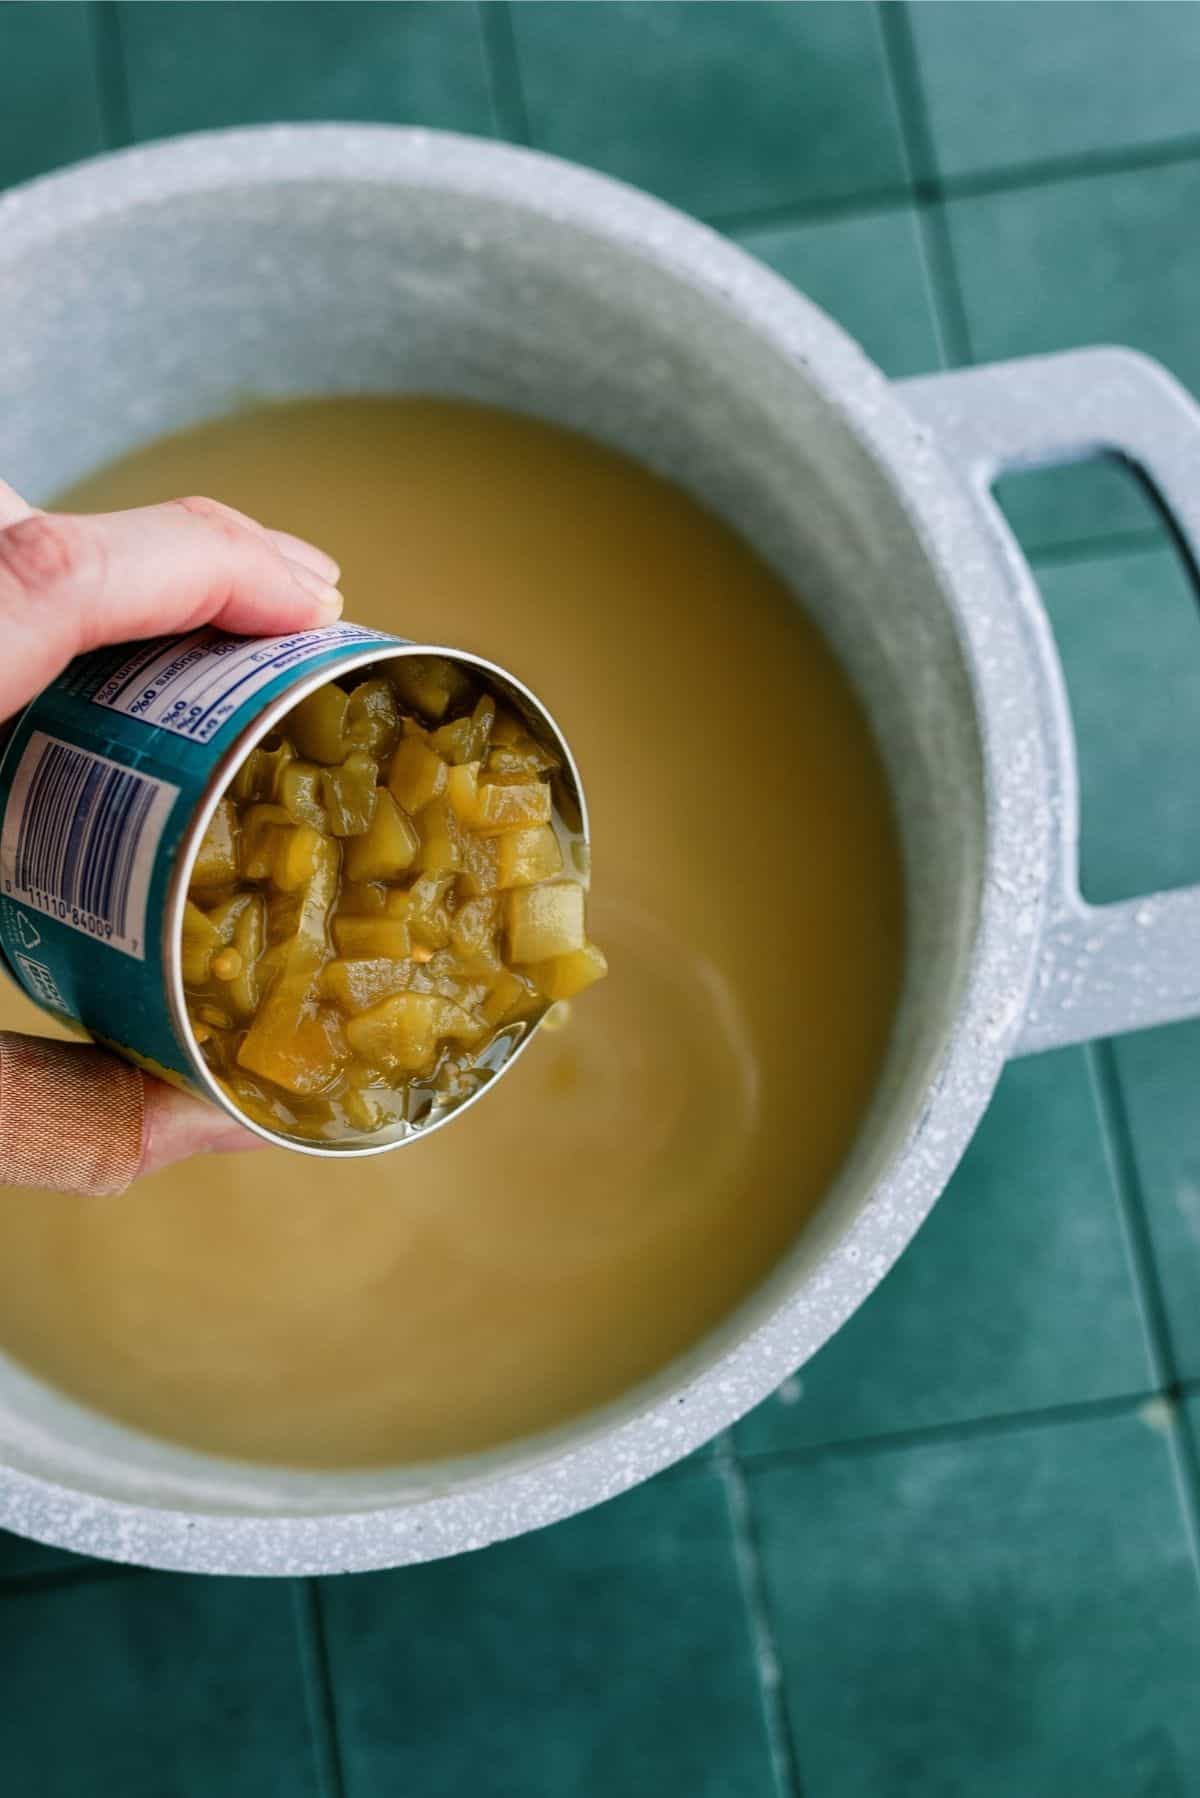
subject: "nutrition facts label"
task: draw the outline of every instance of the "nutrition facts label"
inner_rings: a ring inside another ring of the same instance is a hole
[[[360,626],[339,624],[278,638],[248,639],[203,629],[164,645],[161,640],[145,645],[112,670],[91,697],[92,703],[200,743],[207,742],[243,706],[282,674],[348,644],[392,641],[382,633]]]

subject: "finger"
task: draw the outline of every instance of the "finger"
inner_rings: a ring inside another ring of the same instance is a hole
[[[333,557],[313,544],[286,531],[271,529],[266,534],[288,560],[306,567],[326,582],[335,585],[340,577],[340,566]]]
[[[335,559],[317,546],[290,532],[267,528],[245,514],[218,501],[200,496],[179,502],[197,515],[238,523],[272,543],[286,559],[305,567],[330,584],[337,584],[341,568]],[[0,529],[33,515],[39,509],[33,507],[9,484],[0,479]]]
[[[238,525],[274,544],[288,560],[300,563],[329,583],[335,584],[340,574],[339,564],[324,551],[306,540],[286,531],[270,529],[248,515],[222,502],[207,496],[191,496],[176,502],[193,514],[230,525]]]
[[[341,594],[312,569],[283,555],[262,527],[253,526],[216,503],[187,501],[104,515],[31,514],[0,530],[0,636],[5,652],[0,670],[0,718],[7,715],[43,688],[72,657],[101,644],[188,630],[209,623],[237,632],[268,636],[329,623],[341,613]]]
[[[32,515],[34,510],[16,491],[4,481],[0,479],[0,529]]]
[[[321,605],[325,604],[325,596],[332,590],[329,582],[315,572],[310,564],[284,558],[292,579]],[[337,597],[337,610],[331,615],[335,617],[340,615],[341,599],[340,593]],[[322,622],[330,622],[330,618],[324,618]]]
[[[268,1147],[262,1139],[236,1122],[216,1106],[199,1101],[161,1082],[146,1077],[142,1156],[139,1173],[151,1173],[197,1153],[243,1151]]]

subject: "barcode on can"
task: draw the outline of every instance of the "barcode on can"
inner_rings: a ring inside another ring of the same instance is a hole
[[[0,889],[8,897],[139,960],[144,958],[147,901],[157,847],[178,790],[177,786],[41,732],[34,732],[26,745],[12,783],[0,835]]]

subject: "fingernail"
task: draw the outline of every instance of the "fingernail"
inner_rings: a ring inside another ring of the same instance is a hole
[[[336,560],[318,547],[299,537],[285,531],[271,530],[268,534],[287,561],[306,567],[327,583],[336,584],[340,575],[340,567]]]
[[[344,599],[338,588],[314,573],[308,568],[296,562],[288,562],[293,581],[309,598],[317,603],[321,609],[323,622],[331,622],[337,619],[343,611]]]

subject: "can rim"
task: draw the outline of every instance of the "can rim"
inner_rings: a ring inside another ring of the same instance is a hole
[[[190,816],[179,845],[167,889],[161,945],[167,1000],[172,1026],[186,1057],[196,1086],[235,1121],[269,1144],[320,1157],[358,1158],[375,1155],[422,1140],[460,1116],[494,1087],[496,1080],[511,1068],[536,1034],[545,1012],[526,1022],[489,1071],[489,1077],[472,1092],[426,1124],[393,1124],[376,1136],[324,1141],[293,1136],[258,1123],[236,1105],[213,1075],[196,1042],[188,1013],[182,973],[181,930],[191,871],[207,826],[238,769],[257,745],[300,700],[338,676],[382,662],[417,655],[435,655],[475,670],[537,721],[563,759],[564,772],[579,809],[581,836],[586,847],[591,841],[584,788],[567,739],[551,712],[523,681],[488,658],[454,647],[384,637],[337,661],[299,674],[295,682],[273,697],[233,740],[210,771],[205,795]]]

